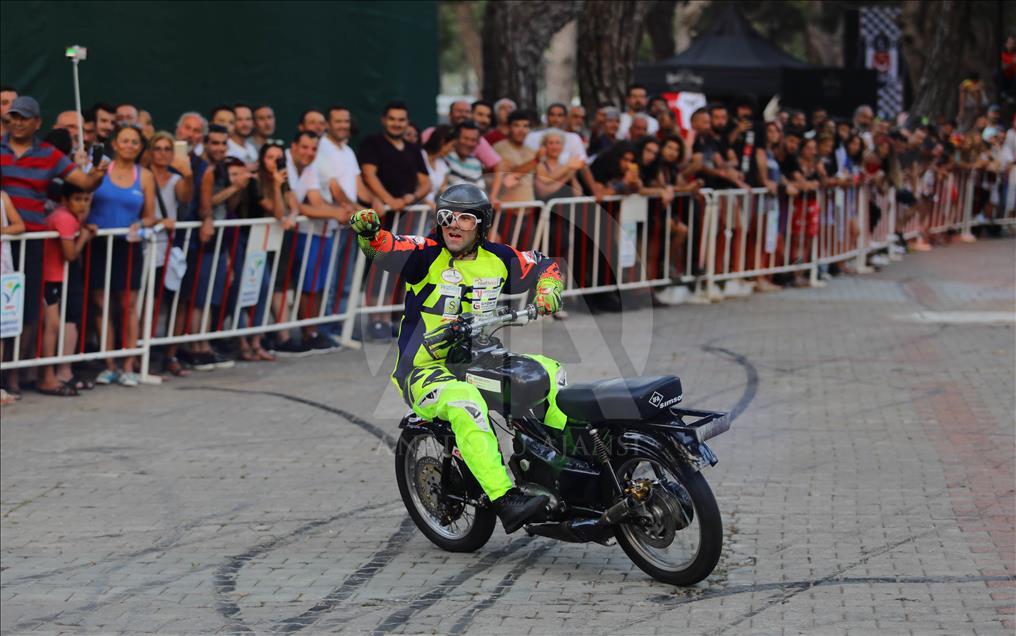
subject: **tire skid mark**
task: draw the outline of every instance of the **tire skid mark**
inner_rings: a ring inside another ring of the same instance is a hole
[[[448,593],[460,586],[474,576],[487,570],[503,558],[508,556],[530,544],[531,539],[527,537],[519,539],[496,551],[487,554],[478,561],[459,572],[446,578],[426,593],[418,596],[406,607],[391,614],[379,623],[373,631],[374,636],[379,636],[393,632],[404,626],[414,615],[430,607],[446,597]]]
[[[184,524],[167,536],[161,538],[152,546],[132,551],[121,555],[117,555],[111,559],[114,565],[114,571],[118,570],[133,560],[175,548],[199,544],[203,540],[181,541],[182,537],[188,532],[220,517],[222,513],[218,512],[194,519]],[[84,569],[100,566],[101,562],[89,562],[71,565],[33,574],[16,577],[3,582],[5,587],[35,581]],[[243,504],[226,511],[227,514],[234,514],[248,508],[252,504]],[[123,562],[122,566],[116,562]]]
[[[227,627],[231,633],[254,633],[253,629],[245,624],[240,617],[240,608],[231,597],[236,592],[236,582],[239,572],[248,562],[277,548],[285,545],[321,527],[350,516],[391,505],[393,501],[367,505],[350,511],[344,511],[330,517],[309,522],[284,535],[274,537],[255,546],[241,554],[230,557],[216,569],[213,575],[213,583],[216,599],[216,609],[227,622]]]
[[[190,391],[211,391],[244,394],[265,395],[276,397],[328,412],[343,418],[386,444],[391,449],[395,449],[396,439],[376,425],[360,417],[341,409],[336,408],[326,404],[300,397],[279,392],[240,389],[224,387],[198,386],[190,386],[188,387],[181,387],[177,390]]]
[[[992,576],[973,575],[969,576],[889,576],[830,578],[762,583],[733,586],[681,597],[674,594],[664,594],[647,597],[647,601],[671,604],[664,613],[685,605],[744,594],[791,589],[807,590],[813,588],[852,585],[918,585],[941,584],[949,585],[1000,582],[1010,581],[1016,583],[1016,577],[996,575]],[[644,621],[639,621],[623,626],[627,629]],[[656,618],[663,612],[659,612],[645,621]],[[616,628],[610,630],[610,634],[618,633]]]
[[[235,592],[237,575],[247,562],[316,529],[350,515],[388,506],[392,501],[362,507],[350,512],[343,512],[324,519],[308,522],[288,534],[257,545],[240,555],[231,557],[217,569],[213,579],[214,588],[217,598],[216,609],[227,622],[227,628],[234,633],[253,633],[253,629],[242,621],[240,608],[230,596]],[[384,546],[374,553],[365,565],[361,566],[337,588],[310,609],[297,616],[279,621],[277,631],[284,633],[293,633],[311,625],[367,583],[386,565],[398,555],[401,546],[410,535],[413,527],[410,519],[406,517],[395,534],[391,536]],[[181,387],[177,390],[195,390],[271,396],[301,404],[339,416],[381,441],[390,449],[394,449],[396,443],[394,438],[374,424],[346,411],[315,401],[279,392],[205,386],[201,387]]]
[[[756,367],[747,356],[724,348],[711,345],[705,345],[700,348],[706,352],[727,357],[731,359],[744,368],[746,375],[746,384],[741,396],[730,412],[730,421],[732,422],[744,412],[757,395],[759,384],[759,375]]]
[[[277,633],[293,633],[310,626],[347,599],[372,579],[374,575],[390,563],[398,554],[403,543],[415,532],[416,528],[411,518],[407,516],[403,519],[397,532],[389,538],[384,547],[374,553],[370,560],[346,577],[344,581],[314,606],[295,617],[282,620],[273,631]]]
[[[492,594],[486,599],[467,608],[463,616],[458,619],[448,633],[453,636],[458,636],[465,633],[477,615],[493,606],[498,600],[506,594],[517,581],[521,575],[531,567],[537,559],[553,547],[553,543],[546,543],[533,550],[498,582]]]
[[[24,620],[9,628],[5,627],[3,632],[14,634],[37,630],[48,624],[60,619],[55,632],[64,632],[67,626],[82,627],[78,625],[72,625],[70,621],[75,620],[78,615],[88,615],[96,610],[107,606],[120,604],[145,591],[162,588],[176,583],[185,577],[211,568],[213,566],[209,565],[204,567],[188,571],[180,575],[149,581],[124,590],[106,598],[90,602],[79,607],[68,610],[64,609],[43,617]]]
[[[801,593],[815,587],[853,583],[887,582],[894,583],[905,581],[904,577],[861,577],[848,579],[840,578],[842,574],[874,558],[890,552],[901,546],[936,532],[936,527],[920,533],[864,553],[860,559],[839,568],[824,577],[808,580],[754,584],[709,591],[702,594],[678,600],[671,606],[638,620],[613,629],[609,633],[613,634],[619,631],[630,631],[634,626],[654,620],[666,613],[684,605],[714,598],[728,596],[756,591],[783,591],[766,600],[761,605],[746,612],[733,621],[706,633],[711,636],[727,632],[771,607],[784,603]],[[965,582],[976,582],[996,580],[990,577],[960,577]],[[930,582],[953,582],[950,577],[940,577],[941,581]],[[911,581],[917,583],[926,582],[913,577]],[[997,580],[1008,580],[1013,577],[1002,577]],[[934,577],[918,577],[922,579]],[[669,594],[664,597],[672,598]],[[657,595],[656,600],[662,599]]]

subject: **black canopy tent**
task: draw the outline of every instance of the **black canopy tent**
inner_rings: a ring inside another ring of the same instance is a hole
[[[704,93],[711,99],[747,95],[755,96],[761,103],[775,95],[780,95],[782,103],[800,108],[809,108],[819,105],[826,106],[832,114],[847,115],[860,103],[873,103],[876,91],[876,79],[874,71],[815,66],[799,60],[785,52],[759,34],[736,8],[729,5],[707,32],[696,39],[688,49],[658,63],[637,66],[634,70],[634,81],[644,85],[650,93],[693,91]]]

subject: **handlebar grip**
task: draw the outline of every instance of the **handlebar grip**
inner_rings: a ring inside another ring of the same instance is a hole
[[[440,344],[444,341],[446,337],[446,333],[442,333],[432,336],[424,338],[424,341],[427,346],[432,347]]]

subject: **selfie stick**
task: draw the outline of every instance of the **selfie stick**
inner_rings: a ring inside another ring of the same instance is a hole
[[[77,126],[79,135],[78,139],[79,143],[79,149],[84,149],[83,117],[81,103],[79,75],[78,70],[78,65],[80,61],[87,59],[87,48],[77,45],[73,45],[65,49],[65,56],[72,60],[73,70],[74,89],[76,109],[78,116]]]

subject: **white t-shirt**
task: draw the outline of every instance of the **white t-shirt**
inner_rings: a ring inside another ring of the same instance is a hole
[[[357,177],[361,172],[354,152],[346,143],[339,146],[326,135],[320,139],[314,165],[319,177],[321,195],[327,203],[334,203],[329,184],[331,180],[335,180],[347,198],[355,204],[357,200]]]
[[[313,190],[321,191],[320,180],[314,164],[307,166],[299,174],[292,158],[290,150],[286,149],[286,156],[288,184],[298,203],[304,203],[309,192]],[[314,220],[300,223],[299,230],[303,233],[319,234],[322,227],[322,220]]]
[[[1011,128],[1006,133],[1005,140],[1003,144],[1003,153],[1002,158],[1003,162],[1002,169],[1007,170],[1016,160],[1016,128]],[[1013,184],[1010,184],[1010,188],[1012,188]]]
[[[176,195],[175,186],[183,177],[179,174],[171,172],[169,179],[164,187],[159,187],[156,180],[156,186],[165,208],[165,216],[157,198],[155,205],[155,214],[157,219],[169,218],[175,221],[178,217],[179,202]],[[167,234],[164,230],[159,232],[157,239],[156,252],[156,266],[160,268],[164,265],[168,240]]]
[[[248,138],[243,145],[238,144],[230,137],[227,141],[227,156],[239,159],[246,164],[256,163],[258,160],[258,150]]]
[[[446,161],[440,157],[437,158],[433,167],[428,158],[426,151],[421,150],[423,160],[427,170],[431,186],[430,191],[427,195],[424,200],[432,203],[435,199],[436,195],[443,184],[449,171],[449,167]]]
[[[580,136],[576,133],[555,129],[549,128],[528,133],[524,143],[526,147],[538,151],[542,142],[543,136],[548,132],[552,130],[564,136],[564,141],[563,150],[558,160],[562,164],[567,162],[572,156],[579,156],[585,161],[588,159],[584,142]]]
[[[633,118],[631,114],[624,112],[620,118],[620,125],[617,133],[616,138],[620,140],[624,140],[628,138],[628,134]],[[641,113],[648,121],[648,126],[647,135],[654,135],[659,129],[659,123],[655,118],[645,113]]]

